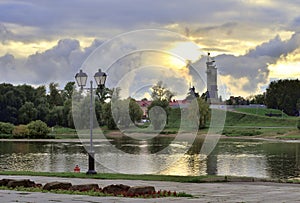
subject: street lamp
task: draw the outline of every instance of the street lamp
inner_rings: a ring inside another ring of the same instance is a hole
[[[94,155],[95,153],[93,147],[93,82],[91,79],[90,84],[90,89],[89,87],[90,93],[90,148],[88,162],[88,169],[87,174],[96,174],[95,167]],[[98,87],[100,88],[100,92],[101,91],[104,89],[107,75],[99,69],[98,72],[95,73],[94,78]],[[83,90],[85,85],[86,85],[87,79],[88,78],[87,74],[80,70],[80,72],[75,75],[75,78],[79,87]]]

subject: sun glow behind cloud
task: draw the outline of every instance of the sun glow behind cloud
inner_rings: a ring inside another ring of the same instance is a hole
[[[288,61],[286,62],[281,62],[274,65],[269,66],[270,70],[271,70],[270,74],[270,78],[287,79],[285,78],[296,79],[300,79],[300,61],[292,62],[288,62]]]
[[[51,48],[57,44],[57,41],[43,41],[28,43],[26,43],[18,41],[10,41],[5,44],[1,50],[0,48],[0,55],[4,55],[8,53],[12,54],[17,58],[25,58],[32,54],[36,53],[37,52],[43,52]]]
[[[177,42],[173,44],[172,45],[169,50],[170,52],[180,56],[186,59],[192,61],[190,62],[194,62],[197,60],[204,54],[203,51],[201,51],[200,47],[195,44],[196,43],[190,42]]]
[[[269,66],[270,72],[270,78],[276,78],[280,79],[289,78],[300,79],[300,48],[297,49],[291,53],[286,56],[281,56],[279,60],[278,60],[276,64],[273,64]]]
[[[51,40],[49,41],[45,40],[42,40],[38,41],[31,42],[13,41],[7,41],[7,42],[3,44],[2,48],[0,50],[0,56],[3,55],[8,54],[8,53],[13,55],[17,58],[26,58],[32,54],[44,52],[52,48],[57,45],[58,41],[56,40]],[[91,45],[91,44],[95,39],[96,38],[86,37],[79,37],[77,38],[76,38],[80,43],[82,49]]]

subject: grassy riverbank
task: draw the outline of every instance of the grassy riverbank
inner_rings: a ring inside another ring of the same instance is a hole
[[[241,137],[245,136],[262,137],[269,137],[281,139],[300,139],[300,132],[297,128],[297,117],[290,117],[286,116],[282,117],[271,117],[265,116],[265,113],[271,111],[270,109],[261,109],[254,111],[256,109],[237,109],[235,112],[229,111],[226,114],[226,120],[224,129],[222,134],[231,137]],[[273,110],[273,113],[279,113],[276,110]]]
[[[233,111],[226,111],[226,118],[223,131],[219,132],[226,136],[231,137],[263,137],[283,139],[300,139],[300,130],[297,129],[297,120],[300,118],[294,117],[290,117],[283,113],[281,117],[269,117],[265,115],[269,113],[276,114],[280,114],[282,111],[271,109],[260,109],[238,108]],[[180,123],[181,117],[179,109],[173,109],[169,116],[169,121],[167,125],[161,133],[160,131],[161,136],[169,136],[176,135],[180,127]],[[48,138],[63,139],[79,139],[75,129],[61,127],[57,126],[52,128]],[[122,136],[121,132],[117,130],[110,130],[105,126],[100,129],[105,135],[109,137]],[[134,128],[133,133],[144,133],[146,128],[150,123],[146,123],[138,129]],[[206,129],[199,130],[198,134],[206,134],[208,130],[209,122]],[[13,138],[12,135],[6,135],[1,137],[0,134],[0,138]],[[95,134],[99,133],[99,129],[95,129],[94,132]],[[86,134],[88,135],[89,131],[87,130]],[[129,128],[126,132],[130,132]],[[221,111],[220,109],[215,111]]]
[[[151,175],[147,174],[139,175],[128,174],[106,173],[100,173],[93,175],[88,175],[84,173],[64,172],[42,172],[20,171],[0,171],[0,175],[13,175],[44,176],[51,177],[72,178],[87,178],[100,179],[104,179],[117,180],[115,179],[124,180],[135,180],[156,181],[161,181],[182,182],[188,182],[193,183],[206,182],[207,179],[217,179],[225,181],[225,177],[223,176],[185,176],[163,175]]]
[[[300,132],[297,128],[297,117],[289,117],[285,115],[284,117],[269,117],[264,114],[268,112],[278,113],[278,110],[264,109],[236,109],[236,111],[227,111],[226,114],[225,127],[221,133],[226,136],[231,137],[266,137],[280,139],[300,139]],[[177,112],[170,114],[169,125],[161,132],[162,136],[165,136],[173,134],[176,135],[178,128],[180,125],[180,114]],[[52,135],[54,135],[56,139],[69,139],[78,138],[75,130],[66,128],[54,128]],[[116,130],[109,130],[105,127],[101,127],[105,135],[114,137],[115,136],[122,136],[122,133]],[[205,129],[201,129],[198,134],[203,134],[207,133],[207,128]],[[143,129],[141,129],[142,134]]]
[[[157,175],[145,174],[139,175],[129,174],[107,173],[100,173],[93,175],[88,175],[84,173],[64,172],[43,172],[21,171],[0,171],[0,175],[4,175],[8,176],[10,175],[25,176],[42,176],[47,177],[70,178],[82,178],[110,180],[132,180],[155,181],[166,181],[170,182],[191,183],[203,183],[226,182],[269,182],[292,183],[300,183],[300,179],[271,179],[259,178],[247,177],[225,176],[210,175],[202,176],[186,176],[164,175]]]

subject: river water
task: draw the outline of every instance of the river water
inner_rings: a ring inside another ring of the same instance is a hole
[[[96,153],[96,169],[98,173],[105,172],[118,172],[134,174],[144,174],[149,173],[173,175],[225,175],[246,176],[268,178],[277,178],[300,177],[300,142],[286,142],[270,141],[235,139],[221,139],[212,153],[208,156],[199,154],[203,140],[197,139],[184,155],[181,150],[187,148],[186,143],[182,142],[171,143],[172,138],[160,138],[149,140],[138,141],[125,138],[119,138],[111,140],[98,140],[94,142],[94,146]],[[86,150],[81,142],[56,142],[46,141],[41,142],[27,141],[0,141],[0,170],[33,171],[62,172],[73,171],[74,165],[79,165],[83,172],[87,171],[88,162]],[[167,147],[169,151],[161,153],[157,153]],[[116,153],[112,148],[117,149],[123,153]]]

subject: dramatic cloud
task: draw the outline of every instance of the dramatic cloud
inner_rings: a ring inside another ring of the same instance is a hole
[[[241,91],[247,92],[251,92],[255,93],[259,88],[262,84],[266,84],[268,81],[269,71],[270,73],[269,65],[274,64],[278,61],[280,57],[285,56],[294,51],[300,47],[300,34],[294,34],[290,39],[285,41],[281,40],[279,36],[277,36],[273,39],[258,46],[254,49],[250,50],[247,54],[241,56],[225,55],[220,55],[216,57],[216,60],[218,65],[219,71],[222,76],[229,76],[229,78],[236,80],[243,79],[245,83],[233,84],[231,85],[238,85]],[[231,84],[228,84],[230,89]]]
[[[20,0],[0,1],[0,68],[2,72],[1,82],[40,84],[52,82],[58,82],[62,84],[73,79],[73,75],[95,49],[106,40],[128,31],[150,28],[165,29],[183,34],[201,47],[201,50],[212,52],[216,59],[221,76],[232,93],[239,94],[255,93],[261,86],[267,84],[278,66],[279,67],[293,56],[293,63],[289,63],[289,68],[294,70],[299,60],[299,32],[300,18],[299,14],[300,0],[289,0],[285,1],[273,0],[246,0],[206,1],[182,0],[162,1],[136,0],[72,0],[50,1]],[[193,83],[203,87],[201,80],[205,80],[205,57],[194,63],[195,70],[187,69],[194,76]],[[116,53],[137,48],[133,44],[120,42],[115,45]],[[156,42],[145,37],[144,45],[151,41],[153,47]],[[112,58],[105,58],[103,63],[104,67],[111,64],[104,64]],[[165,44],[175,45],[173,41],[166,40]],[[187,47],[180,47],[185,52],[190,54]],[[136,77],[134,83],[139,84],[140,77]],[[201,75],[202,79],[195,78],[195,74]],[[185,80],[190,82],[185,72]],[[127,62],[123,61],[124,64],[129,64],[131,60]],[[150,71],[149,75],[157,76]],[[177,47],[170,48],[173,52]]]
[[[82,49],[78,40],[70,39],[65,39],[59,41],[57,45],[50,49],[44,52],[31,55],[26,60],[20,59],[15,59],[13,55],[10,54],[0,57],[0,67],[3,73],[1,78],[8,82],[17,83],[42,84],[47,84],[51,82],[57,82],[63,85],[67,82],[74,80],[74,74],[81,66],[84,61],[90,53],[98,47],[102,42],[95,40],[88,48]]]

